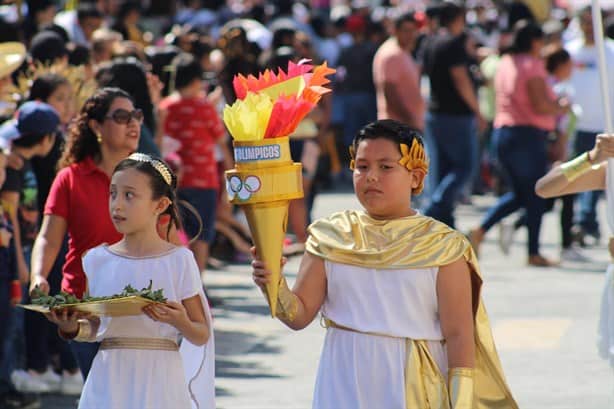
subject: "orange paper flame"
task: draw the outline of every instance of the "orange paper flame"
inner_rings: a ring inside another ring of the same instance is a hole
[[[266,94],[272,99],[273,107],[264,134],[264,138],[273,138],[291,135],[298,125],[315,106],[324,94],[331,91],[323,86],[330,82],[326,76],[335,73],[334,69],[328,67],[326,63],[315,67],[309,64],[309,60],[302,60],[297,64],[290,62],[286,72],[280,68],[277,73],[267,69],[256,77],[252,75],[244,76],[240,74],[234,77],[233,85],[238,99],[232,107],[227,107],[228,115],[225,111],[225,123],[239,123],[238,118],[233,118],[240,112],[250,111],[255,104],[243,107],[249,94]],[[255,132],[254,138],[259,139],[258,134],[263,135],[259,132]]]

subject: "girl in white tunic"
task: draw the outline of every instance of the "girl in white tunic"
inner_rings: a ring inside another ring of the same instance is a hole
[[[504,380],[479,292],[481,281],[474,254],[464,236],[437,221],[419,214],[411,208],[411,196],[421,192],[428,165],[421,138],[414,130],[396,121],[380,120],[365,126],[354,140],[351,151],[354,186],[358,198],[366,211],[345,211],[317,221],[309,227],[309,237],[294,289],[290,290],[282,277],[277,308],[279,319],[292,329],[303,329],[321,311],[323,324],[327,330],[316,382],[313,408],[392,408],[423,409],[518,408]],[[254,281],[264,289],[270,275],[261,260],[254,260]]]
[[[112,176],[109,201],[112,218],[117,230],[124,234],[124,238],[113,246],[103,245],[89,250],[83,257],[84,270],[88,279],[88,289],[91,296],[119,294],[127,284],[138,289],[147,287],[151,281],[153,289],[161,289],[168,302],[143,308],[144,315],[108,318],[87,317],[67,311],[58,314],[50,313],[49,318],[58,324],[62,336],[82,341],[101,341],[101,347],[95,358],[79,402],[79,408],[87,409],[96,408],[153,408],[214,408],[214,351],[210,312],[202,288],[199,270],[192,254],[188,249],[174,246],[159,236],[156,229],[158,216],[168,213],[177,226],[175,199],[176,178],[164,162],[142,154],[133,154],[117,166]]]
[[[614,157],[614,134],[601,134],[597,136],[595,145],[592,150],[583,153],[574,159],[555,167],[537,182],[536,187],[537,194],[545,198],[553,197],[593,190],[606,190],[609,207],[614,203],[614,170],[610,162]],[[611,260],[607,270],[604,288],[602,295],[601,312],[598,330],[598,349],[601,356],[609,361],[612,368],[614,368],[614,237],[610,237],[609,248]],[[610,207],[608,217],[608,222],[611,230],[614,231],[614,213]]]

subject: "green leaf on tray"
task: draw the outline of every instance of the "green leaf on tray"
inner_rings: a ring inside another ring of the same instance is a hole
[[[107,300],[129,297],[134,296],[139,296],[157,302],[166,302],[167,300],[164,296],[163,289],[152,290],[152,282],[150,279],[148,287],[138,290],[129,285],[126,285],[120,294],[116,294],[108,296],[93,297],[86,293],[81,300],[73,295],[63,292],[53,296],[48,295],[41,291],[37,285],[33,290],[31,296],[32,304],[44,306],[51,308],[56,307],[60,307],[64,305]]]

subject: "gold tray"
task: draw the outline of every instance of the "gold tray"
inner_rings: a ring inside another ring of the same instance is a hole
[[[88,302],[61,305],[53,308],[55,310],[69,309],[87,313],[97,316],[109,316],[113,317],[137,315],[142,314],[142,308],[150,304],[155,304],[159,303],[143,297],[137,296],[129,296],[120,298]],[[44,306],[32,304],[23,305],[19,303],[18,307],[42,313],[46,313],[51,312],[49,308]]]

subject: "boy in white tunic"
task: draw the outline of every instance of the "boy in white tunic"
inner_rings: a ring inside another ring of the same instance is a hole
[[[505,382],[485,311],[480,299],[481,278],[473,251],[463,235],[435,220],[421,215],[411,208],[411,196],[421,192],[428,165],[421,137],[410,128],[394,120],[380,120],[365,126],[356,137],[351,147],[354,188],[365,211],[345,211],[317,221],[309,227],[309,237],[294,289],[290,290],[282,276],[277,310],[279,319],[291,328],[297,330],[306,327],[321,310],[327,331],[314,393],[313,408],[500,409],[517,409],[516,404]],[[268,281],[269,273],[261,260],[253,260],[254,280],[262,289]]]

